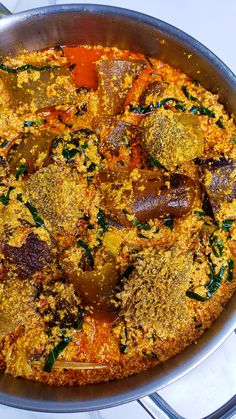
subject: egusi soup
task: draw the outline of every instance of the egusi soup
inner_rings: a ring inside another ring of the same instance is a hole
[[[195,80],[157,59],[112,48],[77,46],[62,47],[10,57],[0,64],[0,235],[1,239],[0,324],[0,365],[2,370],[11,375],[56,385],[84,384],[126,377],[165,361],[196,341],[220,314],[235,291],[236,223],[236,128],[215,95],[206,90]]]

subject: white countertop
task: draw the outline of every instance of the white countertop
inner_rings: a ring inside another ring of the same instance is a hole
[[[107,4],[136,10],[159,18],[178,27],[199,40],[217,55],[236,73],[236,56],[235,51],[236,29],[236,0],[199,0],[194,2],[189,0],[141,0],[98,0],[90,1],[82,0],[83,3]],[[236,358],[235,354],[236,342],[236,336],[234,332],[219,349],[198,367],[181,379],[158,392],[178,413],[188,419],[200,419],[214,411],[225,403],[236,394]],[[96,412],[68,414],[61,415],[63,419],[118,419],[123,418],[150,419],[148,414],[136,401],[122,406]],[[78,3],[72,0],[57,1],[51,0],[1,0],[9,10],[16,12],[35,7],[64,3]],[[0,418],[21,419],[57,419],[60,414],[50,414],[22,411],[0,405]]]

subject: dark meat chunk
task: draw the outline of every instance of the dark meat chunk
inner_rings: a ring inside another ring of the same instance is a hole
[[[47,166],[50,162],[50,146],[56,135],[51,132],[45,130],[41,130],[36,133],[32,134],[33,133],[26,134],[24,138],[17,144],[17,143],[13,146],[9,154],[8,159],[10,170],[14,175],[22,163],[26,166],[26,172],[30,174],[35,172],[42,166]]]
[[[20,278],[25,278],[29,277],[38,271],[49,265],[52,261],[52,256],[48,245],[31,232],[25,242],[21,247],[16,247],[5,244],[3,251],[5,259],[9,265],[14,266]]]
[[[57,326],[61,328],[80,328],[82,321],[83,315],[83,311],[79,306],[80,301],[74,293],[73,287],[69,284],[65,284],[61,282],[56,282],[54,283],[44,284],[40,290],[36,300],[37,300],[37,310],[43,318],[45,324],[50,328]]]
[[[174,113],[169,110],[158,110],[158,111],[147,116],[142,122],[140,126],[142,130],[141,142],[146,152],[157,159],[163,165],[167,168],[172,169],[177,165],[187,161],[190,161],[197,157],[201,157],[203,155],[204,147],[204,140],[201,131],[198,119],[195,115]]]
[[[139,99],[139,105],[141,106],[145,106],[151,104],[155,104],[158,100],[158,99],[164,92],[166,88],[166,84],[160,80],[156,80],[148,85],[142,93]]]
[[[15,74],[9,73],[4,71],[0,71],[0,76],[8,93],[11,106],[17,109],[21,106],[23,106],[32,111],[33,109],[37,110],[42,108],[56,106],[69,103],[74,103],[77,98],[76,88],[75,87],[69,69],[62,67],[64,68],[44,70],[40,72],[36,70],[28,70],[27,73],[28,78],[22,78],[22,73],[26,74],[26,71]]]
[[[107,140],[108,146],[111,150],[116,151],[122,146],[128,146],[132,140],[134,140],[138,133],[138,128],[128,123],[123,121],[118,121],[112,128],[107,138]]]
[[[102,114],[111,115],[116,115],[122,110],[122,106],[124,102],[128,92],[134,80],[140,73],[145,66],[145,62],[140,60],[110,59],[100,60],[97,64],[98,78],[99,76],[98,92],[101,99],[100,110]]]
[[[162,218],[167,216],[178,217],[185,215],[191,210],[195,196],[195,191],[196,187],[194,181],[187,176],[179,174],[172,174],[164,177],[159,171],[140,170],[141,177],[137,181],[133,181],[131,190],[124,190],[122,193],[122,189],[125,178],[113,182],[114,176],[110,176],[111,187],[108,186],[108,192],[104,199],[105,211],[108,218],[113,219],[122,225],[128,227],[132,225],[127,217],[126,213],[133,214],[139,222],[144,223],[151,219],[158,218]],[[109,175],[101,177],[101,181],[109,181]]]
[[[221,158],[217,160],[215,159],[209,159],[204,162],[203,161],[204,180],[204,185],[211,205],[214,213],[217,213],[223,203],[231,203],[234,198],[236,198],[236,162],[232,159]]]

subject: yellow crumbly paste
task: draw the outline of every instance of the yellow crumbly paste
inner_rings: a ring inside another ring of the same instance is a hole
[[[39,52],[24,52],[19,56],[7,58],[0,66],[0,272],[0,367],[6,374],[55,385],[76,385],[122,378],[144,370],[165,361],[196,341],[220,314],[234,293],[236,286],[235,264],[236,248],[236,129],[232,119],[225,111],[217,96],[206,90],[196,81],[160,60],[113,48],[79,46],[50,49]]]

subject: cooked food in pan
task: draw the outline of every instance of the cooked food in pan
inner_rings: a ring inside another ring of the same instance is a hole
[[[5,59],[0,66],[0,247],[1,269],[0,292],[0,366],[3,371],[14,376],[56,385],[76,385],[122,378],[141,371],[165,361],[195,342],[220,314],[234,293],[236,286],[235,264],[236,250],[236,127],[216,96],[177,69],[159,60],[128,51],[96,46],[57,47],[38,52],[25,52],[18,56]]]

